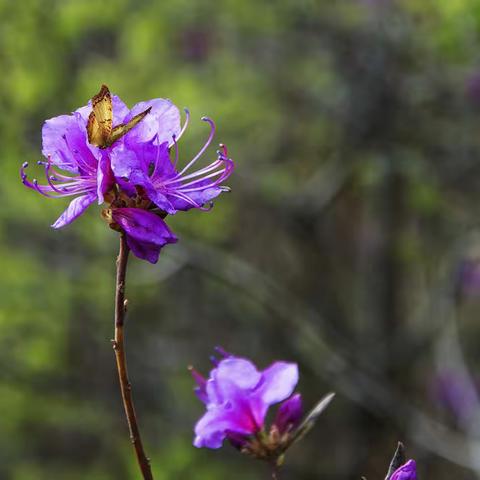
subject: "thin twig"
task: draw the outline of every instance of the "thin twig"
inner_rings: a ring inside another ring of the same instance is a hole
[[[131,441],[134,447],[138,463],[144,480],[153,480],[153,477],[149,460],[146,455],[143,446],[137,421],[132,396],[130,383],[128,377],[124,340],[124,323],[127,306],[127,301],[125,298],[125,288],[126,274],[129,251],[124,234],[120,233],[120,248],[117,260],[116,290],[115,299],[115,333],[113,344],[123,403],[129,429]]]

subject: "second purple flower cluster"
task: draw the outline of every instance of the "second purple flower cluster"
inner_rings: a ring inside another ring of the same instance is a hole
[[[53,198],[74,197],[67,208],[52,226],[57,229],[68,225],[78,217],[94,202],[109,204],[102,214],[112,228],[124,232],[130,249],[138,257],[156,264],[162,246],[178,241],[176,236],[163,219],[180,211],[194,208],[208,210],[213,199],[228,188],[222,185],[235,168],[225,146],[221,145],[216,160],[201,168],[194,170],[194,166],[211,144],[215,133],[215,124],[210,118],[202,118],[210,126],[210,133],[205,143],[193,158],[180,167],[178,143],[188,124],[189,115],[187,110],[185,124],[181,125],[179,109],[167,99],[155,99],[138,103],[130,110],[117,95],[111,95],[105,85],[87,106],[78,109],[70,115],[62,115],[46,121],[42,130],[43,154],[47,160],[37,162],[44,167],[46,183],[28,179],[25,170],[28,164],[24,163],[21,170],[22,181],[28,187],[45,196]]]

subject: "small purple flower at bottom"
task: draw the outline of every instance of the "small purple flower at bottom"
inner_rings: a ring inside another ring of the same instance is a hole
[[[320,414],[329,404],[335,394],[328,394],[302,421],[303,411],[301,395],[297,393],[292,394],[298,381],[298,369],[297,364],[279,361],[260,372],[251,361],[229,354],[222,349],[216,349],[224,357],[219,361],[213,359],[215,368],[211,371],[208,380],[191,367],[191,372],[197,384],[195,392],[198,397],[206,406],[206,411],[195,427],[194,446],[216,449],[221,447],[225,439],[242,452],[277,465],[282,463],[285,451],[294,443],[304,436],[313,425]],[[264,424],[269,407],[280,402],[280,404],[273,422],[269,428]]]
[[[224,439],[230,436],[238,443],[242,437],[254,436],[265,430],[264,422],[269,407],[290,397],[298,381],[298,369],[296,364],[284,362],[276,362],[263,371],[259,371],[252,362],[246,359],[232,356],[225,356],[210,373],[209,379],[205,379],[197,372],[193,370],[194,378],[197,383],[196,393],[200,400],[205,403],[207,410],[201,419],[196,423],[194,446],[199,447],[218,448],[222,446]]]
[[[413,460],[409,460],[395,471],[390,478],[390,480],[417,480],[416,466],[416,462]]]

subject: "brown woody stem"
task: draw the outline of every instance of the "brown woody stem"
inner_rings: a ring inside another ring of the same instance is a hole
[[[125,351],[124,330],[124,324],[127,307],[127,302],[125,298],[125,288],[126,274],[129,250],[124,233],[120,233],[120,248],[117,260],[116,288],[115,301],[115,333],[113,344],[121,391],[122,399],[130,433],[130,438],[134,448],[139,466],[144,480],[153,480],[153,477],[149,460],[146,455],[143,446],[137,421],[128,374]]]

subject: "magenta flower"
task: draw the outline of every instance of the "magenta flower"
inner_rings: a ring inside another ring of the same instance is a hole
[[[130,111],[116,95],[111,95],[107,87],[103,85],[100,91],[87,106],[78,109],[70,115],[63,115],[46,121],[42,131],[44,161],[37,162],[44,166],[46,182],[40,185],[36,179],[30,181],[24,171],[29,164],[24,163],[21,170],[22,181],[28,187],[45,196],[53,198],[75,197],[67,208],[52,226],[57,229],[66,226],[78,217],[96,200],[100,205],[106,200],[110,205],[103,211],[103,215],[113,229],[124,232],[130,249],[138,257],[155,263],[163,246],[177,241],[177,237],[171,232],[164,220],[167,215],[192,208],[209,209],[204,206],[228,188],[220,184],[232,173],[233,161],[227,157],[227,147],[221,146],[217,159],[205,167],[191,172],[192,168],[212,142],[215,130],[213,121],[203,118],[212,127],[207,141],[194,158],[181,169],[177,169],[178,157],[178,142],[188,123],[188,111],[186,123],[181,128],[179,111],[169,100],[156,99],[136,104]],[[172,147],[175,151],[174,159],[169,158]]]
[[[416,462],[413,460],[409,460],[400,467],[391,475],[390,480],[417,480],[416,466]]]
[[[275,362],[269,367],[262,371],[258,370],[253,363],[246,359],[229,355],[218,362],[215,368],[211,371],[208,379],[203,378],[198,372],[192,371],[197,384],[196,393],[200,400],[206,405],[207,411],[196,424],[194,446],[199,447],[220,448],[225,438],[229,438],[234,445],[241,446],[249,437],[262,434],[265,429],[265,417],[270,406],[288,399],[292,393],[298,381],[298,369],[296,364],[284,362]],[[299,396],[295,396],[295,400],[291,400],[291,406],[285,407],[283,412],[279,413],[281,426],[283,431],[287,428],[289,423],[295,423],[299,417]]]

